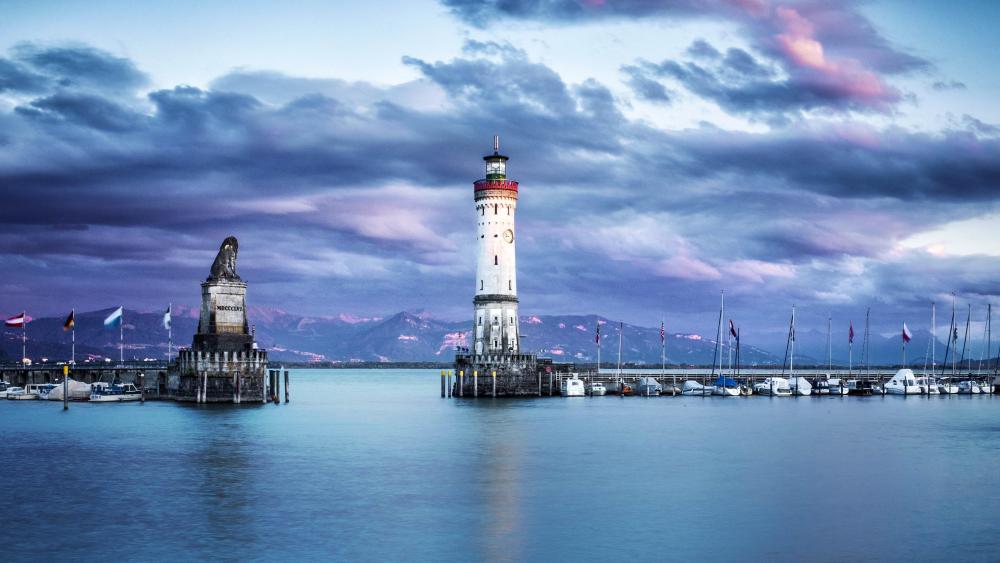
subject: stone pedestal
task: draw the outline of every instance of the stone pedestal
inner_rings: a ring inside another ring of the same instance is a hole
[[[198,330],[193,343],[193,350],[208,352],[227,352],[234,353],[252,349],[253,337],[250,333],[246,315],[246,283],[240,281],[218,280],[202,282],[202,300]]]
[[[204,403],[266,403],[265,375],[267,370],[267,351],[256,349],[246,314],[246,284],[235,273],[235,258],[229,259],[228,250],[236,247],[235,239],[226,239],[213,267],[213,275],[201,285],[202,297],[198,330],[194,337],[191,349],[179,349],[176,364],[169,373],[167,385],[169,395],[175,400]]]

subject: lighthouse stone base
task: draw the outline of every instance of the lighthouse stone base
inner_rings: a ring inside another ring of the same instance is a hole
[[[493,380],[496,373],[496,397],[525,397],[558,394],[557,384],[555,376],[568,370],[569,366],[554,363],[549,359],[541,359],[529,354],[488,354],[484,355],[458,354],[455,359],[452,397],[492,397],[494,391]]]

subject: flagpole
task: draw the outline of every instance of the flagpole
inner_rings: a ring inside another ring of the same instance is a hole
[[[120,364],[123,364],[123,335],[124,313],[124,309],[122,304],[122,314],[119,319],[120,335]]]
[[[27,320],[26,311],[22,311],[22,367],[25,367],[26,363],[26,330]]]
[[[75,307],[71,312],[74,322],[71,328],[71,365],[75,366]]]
[[[167,360],[168,366],[171,360],[172,344],[172,303],[168,303],[168,312],[171,316],[167,327],[168,329],[168,353]]]

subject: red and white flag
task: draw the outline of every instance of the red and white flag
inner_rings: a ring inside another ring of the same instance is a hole
[[[663,321],[661,321],[660,334],[661,343],[662,345],[665,341],[665,326]]]
[[[599,345],[600,343],[600,322],[599,320],[596,327],[595,336],[595,343]]]
[[[30,323],[31,318],[26,316],[25,312],[20,313],[22,314],[12,317],[5,320],[5,327],[24,327],[28,321]]]
[[[729,321],[729,330],[732,337],[736,338],[738,335],[734,324],[731,318]]]
[[[903,324],[902,337],[904,342],[907,343],[911,341],[912,337],[912,335],[907,326],[905,322]]]
[[[855,337],[855,333],[853,327],[853,321],[851,321],[849,331],[849,343],[853,343],[854,337]]]

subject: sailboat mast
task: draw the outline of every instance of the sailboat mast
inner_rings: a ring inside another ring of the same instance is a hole
[[[718,329],[720,352],[718,360],[719,360],[719,373],[724,377],[723,367],[722,352],[721,348],[722,344],[721,338],[723,334],[724,305],[724,289],[721,293],[720,316],[719,318]]]
[[[828,334],[827,338],[828,352],[828,372],[831,372],[832,372],[832,316],[828,316]],[[830,374],[828,373],[828,378]]]
[[[936,336],[936,303],[932,301],[931,337],[931,374],[935,373],[936,369],[936,343],[937,345]]]
[[[969,333],[971,324],[971,302],[968,306],[967,320],[966,327],[964,332],[962,353],[961,358],[959,362],[959,368],[965,363],[966,353],[966,349],[968,342]],[[971,361],[970,359],[969,370],[971,374]]]

